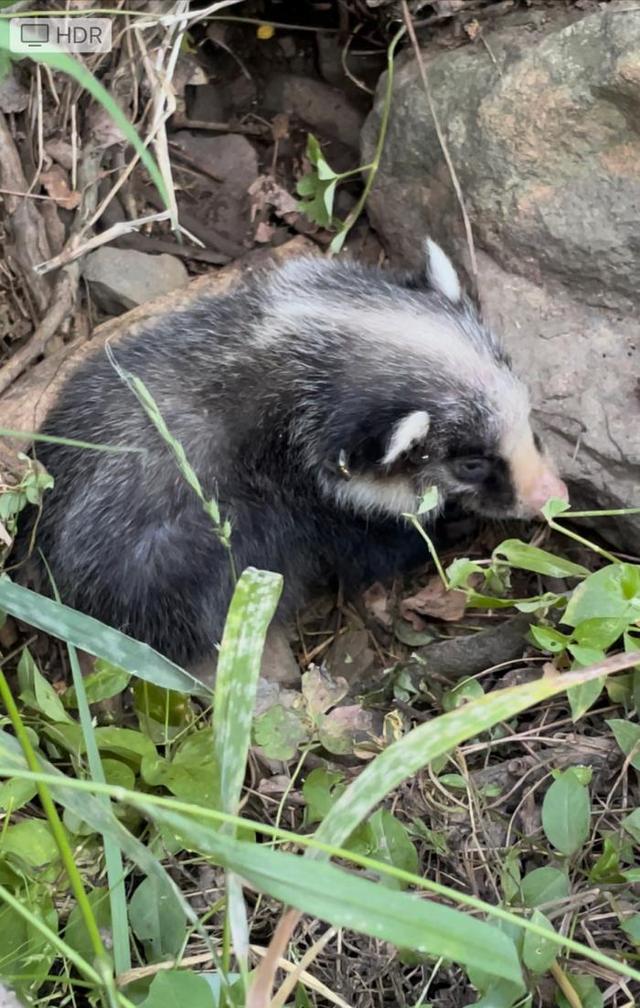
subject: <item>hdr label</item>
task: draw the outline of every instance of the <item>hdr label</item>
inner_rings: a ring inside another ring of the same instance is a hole
[[[62,17],[15,17],[10,20],[10,50],[15,53],[30,54],[37,52],[61,52],[83,54],[109,52],[112,47],[112,22],[110,18],[92,17]]]

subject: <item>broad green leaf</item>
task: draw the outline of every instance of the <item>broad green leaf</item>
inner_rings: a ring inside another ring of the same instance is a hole
[[[493,555],[506,560],[511,566],[549,576],[561,578],[570,577],[586,577],[590,573],[587,568],[517,539],[507,539],[495,548]]]
[[[637,913],[625,919],[619,924],[621,929],[635,946],[640,946],[640,913]]]
[[[163,177],[154,159],[139,137],[138,133],[109,92],[83,64],[68,53],[32,50],[29,54],[29,58],[66,74],[74,79],[100,103],[127,140],[133,146],[147,170],[166,207],[171,206]],[[10,51],[9,24],[5,19],[0,19],[0,49]]]
[[[0,903],[0,977],[4,983],[10,984],[19,996],[33,1002],[33,998],[45,980],[55,957],[55,950],[43,935],[13,907]],[[58,927],[58,919],[51,897],[41,889],[35,886],[19,893],[20,901],[56,934]]]
[[[418,859],[416,850],[403,824],[386,809],[378,809],[362,828],[366,838],[365,842],[366,848],[361,852],[377,860],[412,873],[418,872]],[[407,888],[405,884],[389,876],[380,876],[381,884],[393,889]]]
[[[526,874],[522,880],[520,888],[523,902],[526,907],[535,908],[550,903],[559,901],[567,897],[570,892],[570,882],[567,874],[559,869],[549,866],[534,869]]]
[[[48,823],[39,819],[24,819],[19,822],[4,829],[0,838],[0,854],[4,857],[10,854],[18,858],[23,862],[31,867],[40,867],[58,862],[60,857],[58,848]]]
[[[306,778],[302,788],[302,794],[307,806],[305,820],[308,825],[322,820],[344,788],[344,777],[342,773],[330,771],[323,768],[316,768],[310,772]]]
[[[548,651],[554,654],[558,654],[565,650],[572,636],[563,634],[553,628],[544,626],[538,626],[532,624],[529,629],[530,635],[534,642],[540,649]]]
[[[481,684],[475,678],[465,678],[456,684],[452,689],[445,692],[442,698],[442,706],[444,711],[450,711],[460,707],[472,700],[479,699],[485,694]]]
[[[6,576],[0,579],[0,607],[17,618],[60,639],[64,640],[87,652],[128,670],[132,674],[170,689],[210,697],[211,693],[201,682],[145,644],[138,642],[128,636],[58,602],[40,595],[20,585],[13,584]]]
[[[106,758],[102,760],[103,773],[105,782],[111,785],[117,786],[129,789],[134,789],[136,780],[134,771],[129,765],[119,760]]]
[[[147,998],[141,1003],[140,1008],[176,1008],[176,1006],[189,1006],[189,1008],[216,1008],[219,1003],[205,977],[184,969],[180,970],[165,970],[156,974],[151,984]]]
[[[587,620],[608,618],[627,622],[629,625],[640,618],[640,566],[627,563],[620,563],[606,566],[591,574],[577,587],[569,601],[562,619],[563,623],[575,627]]]
[[[278,705],[274,705],[254,720],[253,730],[255,743],[261,747],[269,758],[287,760],[294,757],[300,744],[309,737],[300,712]]]
[[[520,894],[521,872],[521,861],[519,852],[516,847],[511,847],[503,857],[500,869],[500,885],[505,903],[509,904],[515,901]]]
[[[620,869],[620,843],[615,841],[608,836],[603,839],[603,851],[591,868],[589,872],[589,880],[595,884],[619,884],[624,882]]]
[[[574,641],[582,646],[599,649],[605,651],[613,645],[624,633],[627,629],[628,623],[626,619],[605,618],[592,618],[583,620],[576,626],[572,636]]]
[[[522,1004],[523,987],[504,980],[494,981],[488,985],[479,999],[473,1003],[475,1008],[511,1008],[513,1006]]]
[[[393,891],[327,863],[317,861],[310,870],[309,859],[269,848],[264,845],[248,844],[227,837],[184,816],[145,802],[144,796],[132,796],[132,802],[151,818],[172,828],[175,834],[181,836],[186,847],[208,852],[222,866],[233,871],[263,892],[289,905],[338,927],[345,927],[393,944],[400,948],[410,948],[435,956],[441,956],[463,964],[485,965],[489,957],[494,975],[520,983],[521,977],[517,954],[512,941],[496,927],[445,906],[405,893]]]
[[[522,957],[525,966],[535,975],[540,975],[549,970],[557,958],[559,949],[557,944],[530,931],[525,931],[523,941]],[[545,915],[538,910],[534,910],[531,917],[532,922],[553,931],[551,923]]]
[[[572,718],[574,722],[584,715],[596,701],[601,693],[606,679],[602,677],[573,688],[567,692],[572,714]]]
[[[238,580],[227,615],[218,662],[214,703],[213,728],[215,757],[219,775],[219,790],[222,810],[232,814],[237,814],[251,738],[251,727],[262,655],[268,627],[274,615],[282,590],[283,580],[280,574],[248,568]]]
[[[94,950],[80,909],[76,903],[72,908],[68,918],[64,933],[64,940],[84,959],[88,962],[92,962],[94,958]],[[88,902],[97,925],[107,945],[112,945],[109,937],[111,930],[111,919],[109,893],[108,888],[96,888],[87,893]]]
[[[588,789],[580,783],[574,769],[570,768],[559,775],[546,792],[542,808],[542,822],[545,835],[558,851],[567,856],[574,854],[582,847],[589,835],[590,821],[590,806]]]
[[[439,492],[437,486],[431,486],[423,493],[420,499],[417,510],[417,514],[420,515],[428,513],[438,507],[439,501]]]
[[[31,800],[37,793],[37,786],[29,780],[21,780],[16,778],[7,780],[0,783],[0,811],[9,812],[16,811]]]
[[[596,648],[574,644],[570,644],[568,650],[574,658],[578,667],[587,667],[601,663],[606,657],[603,650]]]
[[[604,1002],[603,996],[597,985],[595,978],[589,975],[577,975],[565,974],[565,977],[576,992],[581,1008],[603,1008]],[[575,1008],[575,1004],[570,1003],[566,997],[562,992],[558,991],[556,995],[556,1005],[560,1008]]]
[[[138,939],[144,944],[149,962],[158,962],[164,959],[176,957],[183,945],[187,934],[187,921],[181,906],[176,902],[173,889],[156,877],[148,877],[139,884],[129,902],[129,918],[132,930]]]
[[[91,704],[107,700],[123,692],[128,686],[131,676],[129,672],[102,659],[96,659],[93,672],[84,678],[84,684],[87,700]],[[75,687],[70,687],[65,692],[62,699],[66,707],[77,707],[77,702]]]
[[[144,757],[153,757],[156,751],[152,742],[139,731],[115,726],[106,726],[95,729],[95,738],[100,752],[110,752],[138,767]]]
[[[71,719],[65,710],[60,697],[42,675],[36,665],[28,649],[24,647],[18,666],[18,680],[20,691],[20,698],[25,705],[39,712],[46,718],[54,722],[71,723]]]
[[[625,756],[629,756],[633,751],[634,755],[630,759],[631,764],[636,770],[640,770],[640,725],[635,723],[619,719],[610,719],[605,722],[613,733],[617,743]]]
[[[485,573],[485,568],[481,565],[466,558],[457,558],[446,569],[446,573],[450,588],[466,588],[469,578],[473,575],[481,575],[484,579]]]
[[[551,498],[544,506],[541,510],[541,512],[547,521],[552,520],[559,515],[571,509],[568,502],[558,498]]]
[[[621,826],[633,839],[640,847],[640,808],[637,808],[621,820]]]

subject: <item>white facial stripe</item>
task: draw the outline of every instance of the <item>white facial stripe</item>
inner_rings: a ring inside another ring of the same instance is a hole
[[[424,440],[429,429],[430,420],[429,415],[426,411],[414,411],[406,416],[396,424],[386,452],[382,460],[383,464],[390,465],[401,455],[417,443]]]
[[[355,475],[349,480],[339,484],[335,489],[336,500],[339,505],[349,505],[360,514],[370,514],[381,513],[398,516],[404,513],[414,513],[418,503],[417,495],[408,480],[402,478],[392,479],[387,477],[378,479],[362,475]]]
[[[431,239],[426,240],[426,255],[427,259],[426,268],[427,277],[432,286],[453,303],[459,302],[462,295],[461,285],[455,269],[449,259],[440,247]]]

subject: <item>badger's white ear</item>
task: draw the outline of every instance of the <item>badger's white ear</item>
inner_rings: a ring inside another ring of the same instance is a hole
[[[450,260],[440,247],[432,239],[428,238],[425,243],[426,263],[426,274],[430,285],[453,303],[460,302],[462,295],[462,288],[456,271]]]
[[[405,416],[395,424],[388,442],[387,449],[381,463],[390,466],[404,453],[410,450],[413,446],[426,438],[430,424],[429,414],[425,411],[413,411]]]

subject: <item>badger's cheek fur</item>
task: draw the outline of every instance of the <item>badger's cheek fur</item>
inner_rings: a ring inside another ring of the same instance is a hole
[[[517,512],[520,517],[535,517],[550,498],[558,498],[568,501],[568,491],[566,485],[559,477],[549,459],[536,448],[531,429],[524,430],[516,442],[510,446],[506,454],[515,491]]]
[[[332,491],[339,506],[351,509],[359,514],[366,515],[383,514],[397,516],[403,513],[415,513],[418,501],[418,494],[410,478],[400,474],[396,476],[367,474],[361,473],[337,484]]]

